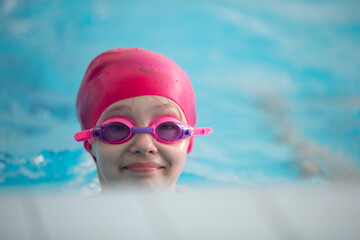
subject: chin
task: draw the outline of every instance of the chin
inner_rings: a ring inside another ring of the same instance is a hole
[[[106,189],[110,190],[115,189],[127,189],[131,190],[135,189],[148,190],[170,190],[174,188],[175,187],[175,183],[169,182],[162,179],[147,177],[140,177],[136,178],[132,178],[124,180],[124,179],[120,180],[118,179],[107,182],[102,182],[101,185],[102,189]]]
[[[160,189],[158,190],[165,189],[169,189],[173,187],[172,184],[170,184],[162,179],[152,178],[139,178],[132,182],[132,185],[135,186],[142,188],[155,189]]]

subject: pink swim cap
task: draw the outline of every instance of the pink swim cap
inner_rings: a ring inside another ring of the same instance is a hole
[[[197,119],[196,114],[196,106],[195,97],[192,85],[186,73],[176,64],[170,59],[160,54],[151,51],[138,48],[117,48],[105,52],[97,56],[89,65],[85,73],[77,96],[76,103],[77,115],[83,130],[93,128],[104,110],[114,103],[121,100],[134,97],[148,95],[154,95],[166,97],[177,103],[184,113],[187,121],[187,124],[194,127]],[[193,138],[192,137],[188,152],[192,151],[191,150]]]

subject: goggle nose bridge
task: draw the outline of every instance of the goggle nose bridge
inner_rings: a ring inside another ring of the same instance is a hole
[[[133,134],[138,133],[153,133],[154,130],[153,127],[132,127],[131,129],[131,133]]]

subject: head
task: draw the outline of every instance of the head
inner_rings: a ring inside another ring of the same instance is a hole
[[[76,103],[78,118],[83,130],[88,130],[100,125],[105,120],[115,117],[125,118],[132,122],[134,126],[144,128],[150,126],[153,120],[163,116],[169,116],[177,119],[182,123],[194,127],[196,122],[195,97],[191,83],[185,72],[170,59],[151,51],[135,48],[119,48],[104,52],[95,58],[88,66],[79,90]],[[157,140],[149,133],[134,134],[128,141],[118,144],[114,144],[96,139],[86,140],[84,144],[85,148],[94,158],[102,187],[120,184],[132,184],[144,186],[167,188],[174,187],[176,182],[184,167],[187,155],[191,150],[194,136],[170,143],[165,143]]]

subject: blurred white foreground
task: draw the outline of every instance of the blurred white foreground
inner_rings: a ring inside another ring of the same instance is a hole
[[[257,189],[245,189],[192,192],[177,194],[126,192],[120,192],[87,198],[78,196],[48,196],[41,194],[8,194],[4,191],[0,195],[0,239],[154,239],[309,239],[360,239],[360,187],[283,188]]]

